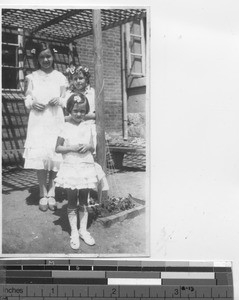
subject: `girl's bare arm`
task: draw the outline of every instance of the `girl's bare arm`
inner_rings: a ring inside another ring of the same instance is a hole
[[[82,146],[82,144],[72,145],[64,145],[64,138],[60,137],[58,137],[55,149],[56,153],[66,154],[70,152],[79,152],[81,150]]]
[[[89,113],[85,115],[85,120],[95,120],[96,118],[95,113]]]

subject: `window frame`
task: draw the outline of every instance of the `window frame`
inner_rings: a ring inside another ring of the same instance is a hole
[[[130,26],[132,25],[133,21],[128,23],[126,23],[126,32],[127,58],[128,63],[127,64],[127,70],[128,76],[139,77],[145,77],[146,75],[146,50],[145,31],[145,27],[143,19],[140,19],[140,30],[141,34],[135,34],[130,32]],[[140,38],[141,42],[141,54],[137,53],[131,52],[131,37],[135,37]],[[138,57],[140,56],[142,57],[141,61],[142,67],[141,65],[142,72],[138,73],[132,71],[133,67],[133,63],[132,56]]]
[[[17,43],[13,43],[11,42],[9,43],[2,40],[2,48],[3,50],[3,45],[15,46],[16,48],[15,52],[16,58],[16,66],[4,65],[3,64],[3,58],[2,61],[2,72],[3,74],[3,69],[15,69],[17,74],[16,81],[16,88],[6,88],[2,86],[2,90],[3,92],[14,91],[19,92],[23,91],[24,87],[24,76],[23,69],[24,65],[23,54],[23,30],[21,29],[17,29],[17,32],[10,32],[6,31],[6,33],[14,35],[17,35]]]

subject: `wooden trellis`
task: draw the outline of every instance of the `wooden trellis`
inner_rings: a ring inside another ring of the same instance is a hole
[[[95,81],[96,97],[96,124],[98,136],[98,149],[102,149],[97,152],[98,162],[105,168],[104,124],[103,111],[104,104],[103,99],[103,87],[102,42],[101,31],[118,26],[131,21],[143,18],[146,14],[146,10],[140,8],[134,9],[103,9],[99,10],[85,9],[2,9],[2,32],[6,34],[10,32],[26,39],[47,40],[60,46],[65,45],[69,48],[69,57],[74,57],[74,42],[78,39],[93,34],[94,44]],[[23,139],[26,129],[26,116],[27,114],[22,104],[23,95],[20,84],[18,91],[6,90],[2,91],[3,105],[3,156],[13,158],[17,161],[21,155],[21,149],[23,146]],[[18,68],[23,72],[23,66],[20,61]],[[18,80],[23,80],[22,72]],[[32,66],[28,66],[27,70],[32,68]]]

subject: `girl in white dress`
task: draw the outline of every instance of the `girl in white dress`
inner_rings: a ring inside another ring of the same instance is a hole
[[[103,171],[96,168],[93,156],[93,152],[95,151],[95,132],[92,125],[85,120],[85,116],[89,113],[89,104],[87,99],[83,94],[79,93],[77,94],[72,94],[68,100],[66,108],[69,114],[70,114],[57,140],[56,148],[56,152],[63,154],[63,161],[58,172],[55,180],[56,186],[65,188],[67,192],[68,207],[67,209],[68,217],[71,229],[71,235],[70,244],[73,249],[79,249],[80,245],[80,241],[79,237],[84,240],[86,244],[91,245],[96,244],[94,239],[87,230],[88,214],[87,208],[88,204],[89,193],[91,189],[96,190],[99,182],[105,175]],[[79,232],[77,226],[77,208],[78,196],[79,198],[79,211],[80,227]]]
[[[92,125],[92,129],[95,139],[95,148],[96,146],[96,129],[95,120],[96,116],[95,111],[95,92],[94,88],[90,84],[90,79],[91,75],[88,67],[83,65],[79,65],[71,63],[69,67],[66,70],[65,74],[67,78],[69,83],[69,87],[67,88],[66,95],[67,100],[72,94],[77,93],[75,94],[82,93],[87,98],[89,105],[89,112],[85,115],[84,119],[87,123]],[[109,189],[108,184],[106,177],[103,177],[99,185],[98,186],[98,190],[99,200],[102,201],[108,197],[107,192],[105,192]],[[101,173],[102,169],[100,165],[95,162],[95,166],[99,173]],[[90,195],[94,198],[95,193],[91,191]],[[66,116],[65,118],[66,122],[70,116]]]
[[[95,124],[95,91],[93,87],[91,87],[90,82],[90,76],[89,68],[85,66],[79,65],[74,65],[72,62],[69,67],[66,70],[65,74],[68,80],[69,84],[69,86],[66,92],[66,96],[67,100],[73,93],[81,93],[85,95],[86,96],[89,103],[89,112],[85,117],[85,121],[90,121],[90,123]]]
[[[55,191],[55,187],[54,180],[62,159],[61,155],[55,153],[55,146],[58,134],[64,123],[63,107],[65,104],[65,93],[67,84],[67,80],[65,76],[54,68],[54,51],[48,43],[39,43],[34,50],[38,61],[39,69],[26,76],[25,85],[25,105],[30,111],[28,123],[27,135],[24,153],[25,162],[24,167],[37,170],[37,174],[40,193],[39,208],[45,212],[48,208],[52,210],[56,210]],[[47,188],[47,177],[49,177],[49,185]]]

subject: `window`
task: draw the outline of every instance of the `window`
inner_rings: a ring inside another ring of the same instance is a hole
[[[22,73],[21,75],[23,65],[22,56],[20,51],[22,51],[20,45],[20,44],[22,37],[17,34],[10,33],[6,32],[3,32],[2,35],[2,88],[5,89],[20,89],[22,85],[21,79],[22,75]]]
[[[126,24],[126,36],[127,46],[128,44],[127,50],[128,54],[127,55],[128,65],[127,67],[128,75],[131,75],[141,77],[145,76],[145,20],[143,19],[139,19],[141,20],[134,21]]]

